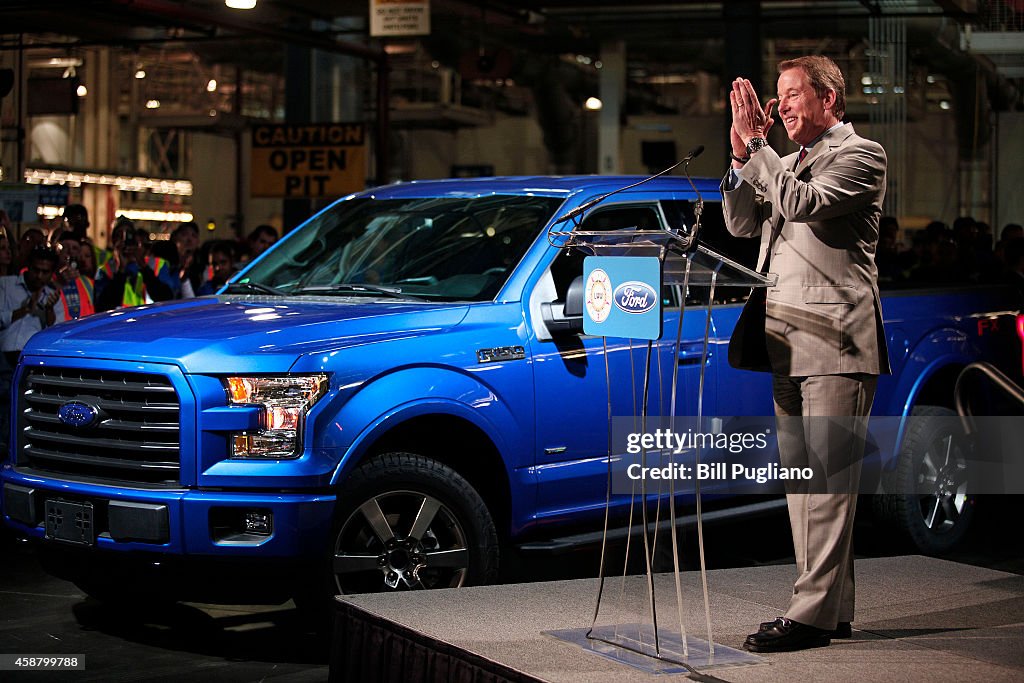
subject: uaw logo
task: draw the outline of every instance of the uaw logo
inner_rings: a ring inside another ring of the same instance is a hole
[[[611,310],[611,282],[608,275],[603,269],[596,268],[589,273],[585,288],[585,305],[589,316],[596,323],[602,323],[608,316]]]
[[[62,423],[69,426],[79,428],[91,426],[96,422],[99,416],[99,409],[90,405],[79,401],[70,401],[60,406],[57,416]]]
[[[614,291],[613,299],[616,306],[625,313],[632,314],[640,314],[645,313],[653,309],[657,302],[657,294],[651,286],[645,283],[637,281],[629,281],[618,286]]]

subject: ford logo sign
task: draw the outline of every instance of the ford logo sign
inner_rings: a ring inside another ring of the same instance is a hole
[[[99,415],[99,410],[91,405],[78,401],[71,401],[60,406],[57,415],[59,420],[66,425],[78,428],[90,426],[96,422]]]
[[[653,309],[657,303],[657,294],[651,286],[645,283],[637,281],[630,281],[617,286],[614,291],[613,299],[616,306],[627,314],[640,314],[645,313]]]

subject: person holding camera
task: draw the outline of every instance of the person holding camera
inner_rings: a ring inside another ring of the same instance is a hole
[[[64,311],[56,306],[60,294],[52,284],[58,260],[56,252],[46,247],[37,247],[28,255],[26,269],[22,274],[0,277],[0,347],[11,367],[15,365],[21,350],[32,335],[43,329],[66,319]]]
[[[63,310],[54,307],[60,295],[52,285],[57,262],[57,255],[53,250],[45,247],[36,247],[26,258],[27,265],[22,273],[0,277],[0,350],[4,351],[0,359],[0,441],[7,443],[10,411],[10,387],[13,371],[21,351],[30,337],[41,330],[65,319]]]
[[[56,247],[59,259],[55,280],[59,288],[59,299],[67,320],[76,319],[95,313],[94,294],[94,280],[80,271],[79,262],[85,249],[78,235],[71,231],[65,231],[58,236]]]
[[[171,300],[174,296],[174,290],[170,279],[170,269],[157,259],[158,274],[147,261],[140,240],[140,235],[130,220],[124,219],[118,221],[111,233],[112,256],[97,273],[96,284],[96,310],[106,311],[161,301]]]
[[[204,296],[214,294],[221,289],[232,276],[237,272],[235,266],[235,252],[233,242],[226,240],[221,240],[210,243],[208,260],[210,276],[196,292],[196,296]]]

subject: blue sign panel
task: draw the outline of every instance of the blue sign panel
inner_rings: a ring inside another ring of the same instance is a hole
[[[628,257],[624,256],[602,257],[591,256],[584,259],[584,333],[592,335],[655,340],[660,338],[662,333],[661,286],[661,261],[656,257]]]
[[[39,184],[39,204],[47,206],[52,206],[63,207],[68,204],[69,194],[69,186],[57,184],[52,185]]]

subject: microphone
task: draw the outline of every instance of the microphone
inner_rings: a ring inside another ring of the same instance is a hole
[[[687,179],[697,198],[694,207],[694,212],[695,220],[693,228],[690,233],[686,238],[681,238],[683,253],[688,253],[696,248],[698,241],[698,235],[701,227],[700,222],[703,209],[704,203],[699,191],[693,182],[688,170],[688,162],[704,151],[704,146],[700,145],[692,151],[690,155],[684,160],[684,172]]]
[[[690,151],[686,157],[667,168],[655,174],[636,182],[598,196],[586,202],[557,218],[554,222],[556,224],[570,220],[584,213],[591,208],[613,195],[632,188],[669,173],[680,165],[687,164],[692,160],[700,155],[705,149],[704,145],[698,145]]]

